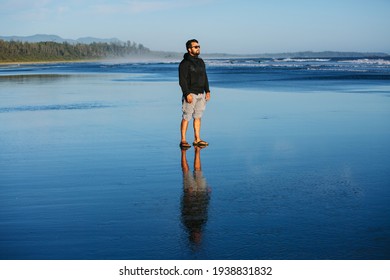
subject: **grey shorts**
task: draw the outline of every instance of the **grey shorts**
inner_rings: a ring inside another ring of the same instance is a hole
[[[192,103],[188,103],[183,97],[182,104],[182,111],[183,113],[182,118],[188,121],[190,121],[193,117],[194,119],[201,118],[206,107],[206,94],[202,93],[204,94],[191,94],[193,98],[193,99]]]

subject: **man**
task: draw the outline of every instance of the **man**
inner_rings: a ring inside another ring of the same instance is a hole
[[[210,99],[210,93],[208,80],[204,61],[198,57],[200,53],[200,46],[197,40],[193,39],[186,42],[187,52],[184,57],[179,66],[179,83],[183,94],[182,99],[182,110],[183,112],[181,124],[181,138],[180,147],[183,149],[187,149],[192,146],[186,141],[186,134],[189,122],[193,119],[194,137],[193,146],[205,147],[209,144],[207,142],[202,140],[200,136],[201,122],[201,118],[206,106],[206,102]]]

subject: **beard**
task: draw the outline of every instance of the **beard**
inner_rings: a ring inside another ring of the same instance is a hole
[[[194,51],[191,51],[190,55],[191,54],[193,56],[198,57],[200,53],[200,50],[198,49]]]

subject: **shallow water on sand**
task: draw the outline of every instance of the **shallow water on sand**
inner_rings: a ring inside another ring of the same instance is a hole
[[[215,88],[203,119],[202,136],[211,146],[199,151],[192,148],[185,153],[179,150],[180,91],[176,82],[149,82],[126,79],[130,74],[92,74],[84,75],[37,75],[0,79],[0,259],[388,259],[390,255],[390,91],[389,86],[365,87],[365,93],[356,93],[359,89],[338,91],[250,90]],[[190,129],[187,136],[192,140]]]

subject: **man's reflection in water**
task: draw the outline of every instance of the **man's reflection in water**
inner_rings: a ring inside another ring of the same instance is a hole
[[[196,245],[200,244],[202,237],[202,230],[207,220],[208,207],[210,196],[210,189],[206,182],[206,180],[203,176],[201,166],[200,152],[202,148],[200,147],[194,147],[195,151],[194,164],[194,170],[192,174],[190,171],[186,156],[186,150],[182,149],[181,154],[181,163],[183,174],[183,194],[181,208],[182,222],[188,232],[190,243]]]

